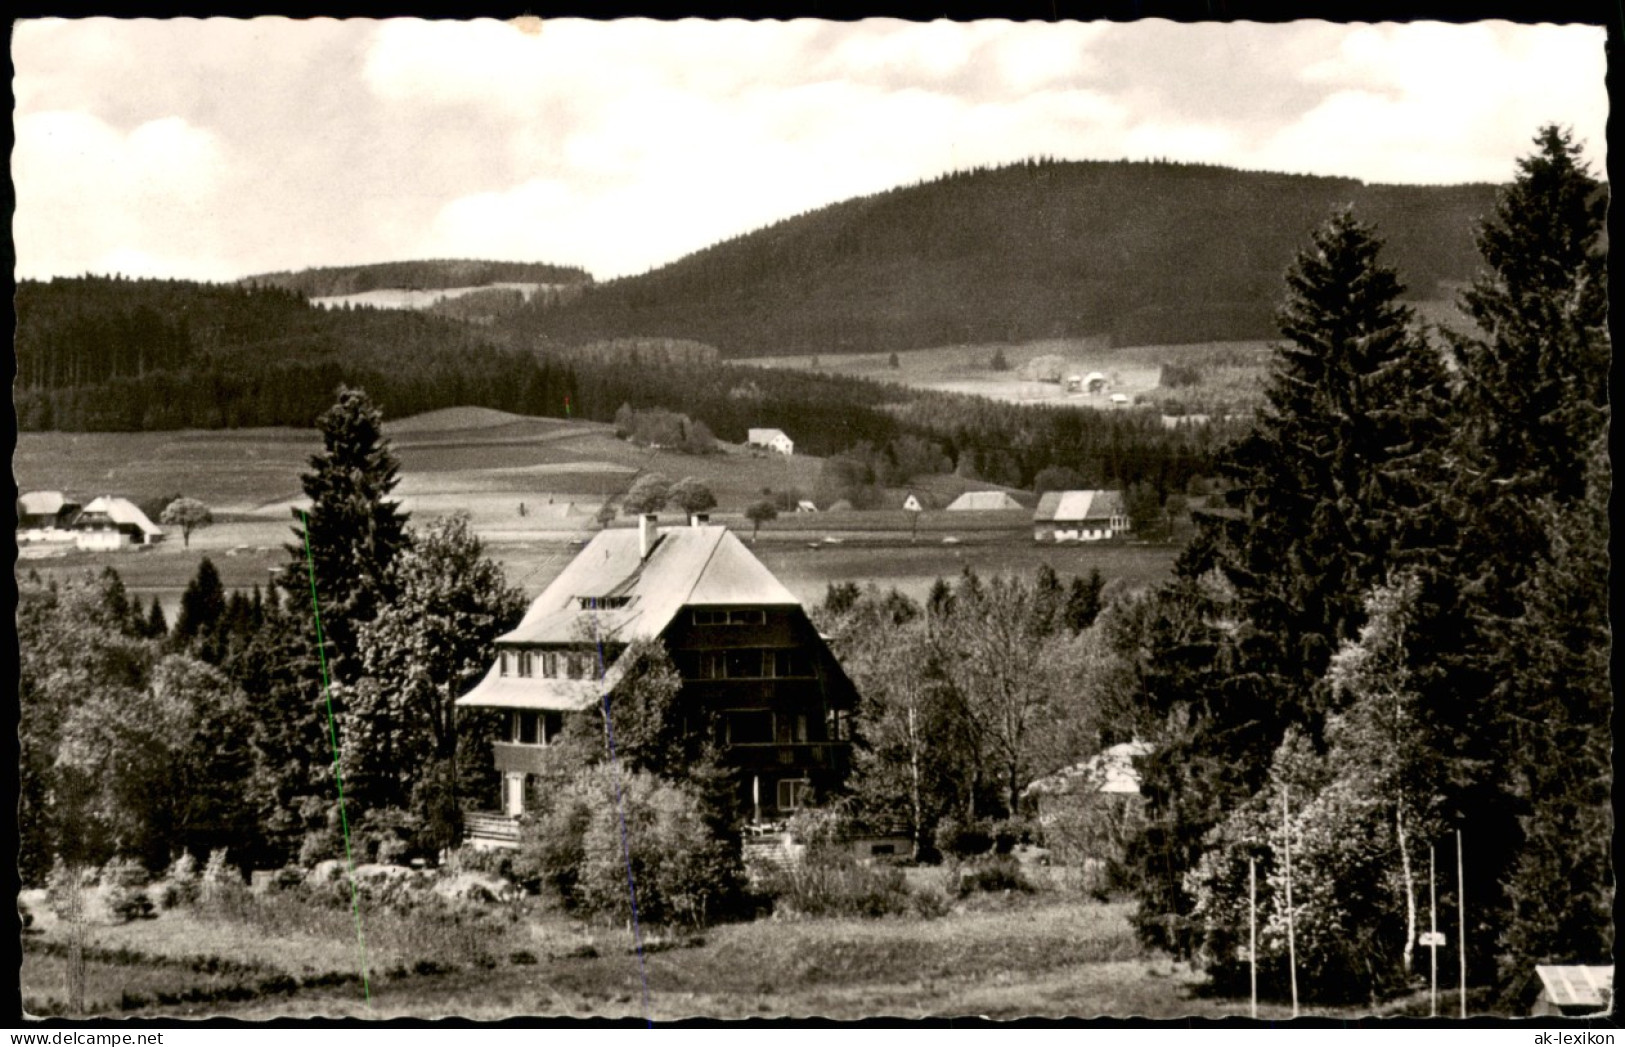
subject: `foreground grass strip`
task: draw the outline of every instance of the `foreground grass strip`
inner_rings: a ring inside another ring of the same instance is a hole
[[[301,511],[314,617],[315,617],[317,646],[320,665],[340,811],[346,863],[350,883],[352,906],[356,928],[361,977],[366,1003],[370,1007],[370,984],[362,919],[359,909],[358,893],[344,798],[339,748],[331,700],[330,681],[325,659],[325,643],[322,632],[313,560],[310,544],[308,515]]]

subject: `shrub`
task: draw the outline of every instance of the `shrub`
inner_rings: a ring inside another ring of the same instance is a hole
[[[936,848],[943,854],[961,860],[987,853],[994,845],[992,834],[986,823],[977,822],[966,823],[950,816],[939,822],[934,834]]]
[[[631,917],[625,846],[629,846],[640,921],[652,925],[671,922],[699,925],[737,910],[743,897],[744,870],[738,844],[713,835],[699,799],[691,792],[644,772],[622,773],[619,790],[607,767],[584,769],[551,795],[549,807],[524,832],[512,872],[521,885],[545,887],[565,908],[585,916],[624,921]]]
[[[519,966],[526,966],[535,965],[538,961],[536,955],[532,952],[528,950],[516,950],[510,954],[509,960],[512,965]]]
[[[126,886],[119,884],[110,884],[105,887],[107,910],[114,918],[126,922],[138,919],[145,919],[154,916],[154,905],[144,888]]]
[[[200,897],[201,876],[196,859],[188,852],[182,851],[172,862],[150,894],[160,908],[168,909],[195,904]]]
[[[594,780],[576,887],[576,904],[586,914],[623,921],[632,915],[627,887],[627,857],[636,886],[639,918],[648,924],[677,923],[700,926],[737,909],[743,895],[744,875],[741,852],[735,841],[720,839],[712,834],[699,799],[691,792],[641,771],[621,777],[619,810],[614,783],[601,767],[587,773]]]
[[[804,846],[798,859],[769,871],[764,879],[764,889],[773,897],[777,911],[791,915],[876,917],[920,911],[909,892],[903,871],[893,866],[878,866],[860,862],[842,842],[852,828],[840,810],[818,810],[799,814],[789,824],[792,837]],[[933,907],[929,901],[921,903],[929,910]]]
[[[1015,858],[1005,855],[996,855],[978,861],[959,870],[956,879],[957,894],[962,898],[977,892],[991,893],[1005,891],[1031,893],[1037,889],[1026,877]]]

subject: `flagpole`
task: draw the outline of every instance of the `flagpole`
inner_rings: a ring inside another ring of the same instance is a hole
[[[1285,888],[1292,1012],[1294,1018],[1299,1017],[1298,986],[1297,982],[1295,956],[1295,928],[1292,897],[1289,806],[1288,791],[1287,787],[1283,785],[1283,820],[1285,868]]]
[[[1249,856],[1249,947],[1251,994],[1251,1016],[1255,1021],[1258,1016],[1256,910],[1256,857]]]
[[[1435,875],[1435,847],[1430,843],[1430,930],[1429,941],[1431,978],[1430,1001],[1430,1017],[1438,1017],[1437,927],[1437,907]]]
[[[1456,829],[1458,877],[1458,935],[1460,994],[1460,1018],[1467,1019],[1467,978],[1465,941],[1467,928],[1465,904],[1464,870],[1461,829]]]

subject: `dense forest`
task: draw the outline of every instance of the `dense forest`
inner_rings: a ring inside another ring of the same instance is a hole
[[[918,853],[961,849],[967,837],[1038,835],[1062,854],[1065,822],[1034,820],[1025,800],[1034,782],[1116,741],[1138,741],[1141,806],[1117,814],[1106,849],[1093,842],[1109,883],[1137,894],[1141,940],[1203,966],[1220,994],[1249,991],[1248,941],[1256,925],[1258,986],[1265,997],[1372,1006],[1427,986],[1430,901],[1451,949],[1438,955],[1440,982],[1473,987],[1464,1009],[1525,1012],[1538,988],[1534,964],[1605,964],[1614,950],[1608,583],[1609,423],[1605,187],[1587,171],[1568,135],[1547,127],[1477,236],[1486,270],[1460,298],[1475,332],[1429,330],[1404,302],[1386,243],[1346,208],[1321,223],[1288,271],[1275,360],[1256,427],[1217,454],[1224,504],[1197,509],[1198,530],[1164,585],[1115,594],[1055,577],[940,580],[922,607],[895,593],[831,589],[822,624],[863,694],[862,738],[853,785],[858,814],[908,825]],[[1073,796],[1069,816],[1102,804]]]
[[[1471,225],[1493,205],[1493,186],[1426,187],[1370,185],[1347,179],[1250,172],[1190,164],[1031,161],[1001,168],[973,170],[829,206],[707,248],[647,274],[595,285],[565,309],[525,309],[500,321],[516,333],[554,345],[628,336],[687,338],[718,346],[724,357],[884,351],[962,343],[1009,342],[1060,336],[1106,336],[1116,345],[1271,337],[1279,277],[1307,232],[1335,205],[1349,204],[1388,235],[1392,260],[1418,298],[1441,298],[1440,283],[1466,282],[1476,271]]]
[[[385,289],[429,290],[489,285],[499,283],[590,284],[593,277],[580,268],[539,263],[471,260],[419,260],[351,266],[325,267],[251,275],[238,282],[244,286],[282,288],[310,298],[349,295]]]
[[[318,309],[294,291],[153,280],[86,277],[20,282],[15,298],[17,316],[15,405],[21,429],[126,431],[278,425],[308,427],[330,402],[337,385],[347,382],[373,389],[397,416],[466,403],[520,411],[529,403],[563,404],[571,392],[571,374],[536,358],[502,349],[469,326],[407,311]]]
[[[792,432],[805,452],[828,456],[862,444],[884,453],[906,435],[929,440],[968,476],[1027,487],[1046,466],[1066,466],[1108,483],[1149,482],[1162,491],[1182,489],[1191,476],[1208,472],[1215,435],[1209,428],[1164,432],[1154,415],[1021,407],[963,395],[912,390],[856,378],[716,363],[705,347],[658,340],[631,341],[542,355],[505,348],[480,328],[410,311],[316,308],[287,290],[88,277],[19,284],[15,404],[22,429],[138,431],[197,427],[310,426],[342,383],[365,388],[390,418],[464,404],[534,415],[612,421],[620,407],[676,409],[704,423],[722,440],[742,443],[749,427],[771,424]]]

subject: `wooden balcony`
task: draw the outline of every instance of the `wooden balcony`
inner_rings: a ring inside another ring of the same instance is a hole
[[[846,742],[818,742],[813,743],[738,743],[728,746],[725,751],[726,760],[743,771],[790,770],[843,771],[849,762],[850,744]]]
[[[519,839],[519,828],[517,818],[494,812],[464,812],[464,828],[465,838],[475,849],[506,848],[517,848]]]
[[[549,748],[545,745],[505,742],[493,742],[493,751],[495,766],[499,773],[516,773],[541,774],[546,772],[546,754]]]

